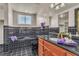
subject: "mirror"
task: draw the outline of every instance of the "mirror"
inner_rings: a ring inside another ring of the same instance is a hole
[[[79,8],[78,8],[76,9],[75,10],[75,21],[76,33],[78,33],[79,35]]]
[[[65,12],[65,13],[58,15],[58,20],[59,28],[59,32],[63,32],[68,33],[68,12]]]

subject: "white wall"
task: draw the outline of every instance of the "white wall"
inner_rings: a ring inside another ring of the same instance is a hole
[[[36,6],[36,5],[31,6],[31,4],[8,4],[8,24],[9,26],[13,26],[13,10],[14,10],[27,13],[32,13],[33,15],[33,13],[37,14],[37,18],[36,16],[37,23],[36,27],[39,27],[40,26],[40,22],[39,24],[40,20],[41,16],[42,16],[46,23],[47,26],[49,23],[49,22],[48,16],[45,15],[48,15],[48,12],[44,13],[41,13],[37,10],[39,10]],[[43,9],[40,9],[41,12],[45,11],[43,10],[44,8],[44,6]],[[37,13],[37,11],[38,11],[38,12]],[[40,14],[40,15],[39,16],[39,14]]]
[[[4,24],[2,25],[8,25],[8,4],[6,3],[4,3],[0,5],[0,20],[4,21]]]
[[[78,8],[79,8],[79,5],[75,6],[69,9],[63,11],[57,14],[57,15],[67,12],[69,12],[69,20],[68,18],[69,22],[69,27],[74,27],[75,25],[75,9]]]
[[[69,12],[69,20],[68,18],[69,22],[69,25],[68,23],[69,27],[74,27],[75,25],[75,9],[78,8],[79,8],[79,5],[76,6],[71,8],[63,11],[53,16],[51,23],[51,27],[58,27],[58,15],[61,14],[66,13],[64,12]]]
[[[26,13],[36,13],[38,9],[39,10],[36,6],[32,6],[29,4],[29,5],[18,5],[18,4],[10,4],[8,5],[8,20],[6,21],[5,23],[7,23],[7,21],[8,21],[8,24],[9,26],[13,26],[13,13],[12,12],[13,10],[17,10],[17,11],[26,12]],[[70,9],[63,11],[53,16],[52,21],[51,21],[51,27],[58,27],[58,16],[56,16],[63,13],[68,11],[69,12],[69,26],[71,27],[71,26],[74,26],[75,25],[75,16],[74,16],[74,9],[79,7],[79,5],[71,8]],[[7,16],[5,17],[3,16],[4,13],[3,13],[3,10],[0,10],[0,19],[4,19],[4,18],[7,19],[6,17],[7,17]],[[41,16],[39,16],[37,15],[37,25],[36,26],[40,26],[39,22],[40,20],[39,20]],[[49,23],[48,17],[44,17],[45,20],[46,21],[47,26]],[[45,9],[43,10],[44,7],[43,8],[41,8],[42,10],[39,11],[43,12]],[[42,15],[43,13],[41,14],[43,18],[43,15]],[[46,14],[48,14],[48,12],[47,13],[45,12]],[[30,5],[31,7],[28,7]],[[7,15],[7,12],[6,12],[6,15]],[[36,8],[37,8],[37,9]],[[43,10],[43,11],[42,10]],[[40,12],[39,12],[40,13]],[[44,14],[45,15],[45,14]]]
[[[3,44],[4,34],[3,27],[4,25],[8,25],[8,5],[9,4],[5,3],[1,6],[0,7],[0,44]],[[10,13],[10,15],[11,15],[11,14]]]
[[[4,39],[3,35],[4,31],[3,33],[3,26],[4,22],[0,21],[0,44],[3,44],[3,37]]]
[[[0,9],[0,20],[4,20],[4,9]]]
[[[18,5],[18,4],[10,4],[8,5],[8,24],[9,26],[13,26],[13,13],[12,12],[13,10],[17,10],[17,11],[25,12],[25,13],[36,13],[38,9],[39,10],[38,8],[36,9],[36,6],[31,6],[30,4],[28,5],[28,4],[27,5],[22,5],[20,4]],[[79,7],[79,5],[71,8],[72,8],[65,10],[53,16],[52,20],[51,20],[51,26],[50,27],[58,27],[58,16],[56,16],[65,12],[69,12],[69,25],[71,27],[75,25],[75,16],[74,16],[74,9]],[[40,26],[40,23],[39,22],[40,22],[41,15],[44,19],[46,21],[46,25],[49,25],[49,20],[47,16],[46,17],[44,17],[45,16],[45,14],[47,15],[49,13],[44,11],[45,9],[43,10],[44,7],[40,9],[40,12],[37,14],[37,25],[36,26]],[[41,13],[40,15],[38,15],[39,13],[44,11],[44,13]],[[31,6],[31,7],[28,7],[28,6]],[[3,14],[0,15],[3,16]],[[46,13],[44,14],[44,13]],[[3,18],[3,17],[2,18]]]
[[[54,15],[51,20],[51,26],[49,27],[58,27],[58,15]]]
[[[10,4],[8,4],[8,24],[9,26],[13,26],[13,14],[12,5]]]
[[[37,15],[37,25],[38,27],[42,25],[39,23],[44,22],[45,22],[45,26],[48,26],[49,24],[49,17],[45,16]]]
[[[3,37],[4,39],[3,34],[4,32],[3,31],[4,19],[4,11],[3,6],[0,6],[0,44],[3,44]]]
[[[74,27],[75,25],[75,14],[73,13],[75,13],[73,9],[72,9],[70,10],[69,11],[69,27]]]

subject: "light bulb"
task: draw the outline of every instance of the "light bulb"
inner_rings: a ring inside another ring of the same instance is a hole
[[[54,4],[51,4],[50,7],[53,8],[54,8]]]
[[[64,2],[63,4],[62,2],[60,6],[61,7],[65,6]]]
[[[59,8],[59,6],[56,6],[56,10],[60,9]]]

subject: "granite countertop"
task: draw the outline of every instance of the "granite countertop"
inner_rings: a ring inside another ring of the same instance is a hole
[[[45,36],[39,36],[37,37],[42,38],[47,41],[51,43],[56,45],[57,46],[62,48],[68,51],[77,55],[78,57],[79,55],[79,45],[76,47],[74,47],[66,45],[59,44],[55,41],[48,39],[47,40]],[[78,48],[77,49],[77,47],[78,47]]]

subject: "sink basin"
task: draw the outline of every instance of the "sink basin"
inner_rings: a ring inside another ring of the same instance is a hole
[[[69,39],[64,39],[54,38],[50,38],[48,39],[59,44],[62,44],[72,46],[77,46],[77,42],[74,41]]]
[[[72,46],[77,46],[78,45],[77,42],[76,42],[73,40],[69,39],[65,39],[65,43],[64,44]]]
[[[58,38],[51,38],[48,40],[50,40],[57,43],[64,44],[64,40],[62,40]]]

